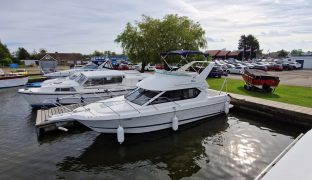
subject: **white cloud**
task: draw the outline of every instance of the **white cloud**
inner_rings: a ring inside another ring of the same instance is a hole
[[[109,50],[121,52],[121,48],[113,41],[116,37],[123,29],[128,21],[133,23],[136,20],[141,20],[141,15],[144,14],[156,18],[161,18],[165,15],[171,13],[176,13],[180,15],[187,16],[194,20],[199,22],[205,30],[208,42],[208,49],[221,49],[225,47],[228,49],[236,49],[240,35],[245,34],[253,34],[258,38],[261,48],[273,50],[287,49],[288,50],[295,49],[312,50],[312,42],[308,40],[312,38],[312,8],[310,0],[300,0],[296,1],[290,0],[277,1],[263,0],[254,1],[252,0],[237,1],[227,0],[210,2],[205,0],[177,0],[169,1],[161,0],[156,2],[140,0],[130,1],[123,0],[117,1],[110,0],[106,1],[94,0],[87,1],[77,0],[70,0],[66,1],[58,0],[53,1],[31,0],[26,1],[8,0],[1,1],[0,12],[0,37],[1,41],[7,44],[11,51],[15,50],[20,46],[25,47],[29,52],[34,49],[45,48],[49,51],[90,53],[95,50]]]

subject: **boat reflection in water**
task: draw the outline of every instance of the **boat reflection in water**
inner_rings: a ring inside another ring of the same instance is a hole
[[[176,178],[189,177],[201,169],[199,162],[204,158],[210,159],[205,152],[203,137],[215,136],[219,133],[223,132],[228,126],[225,115],[209,120],[200,121],[205,123],[197,123],[181,126],[182,130],[174,133],[170,130],[165,130],[151,133],[141,134],[132,134],[127,136],[127,141],[122,145],[115,141],[116,137],[112,134],[101,134],[95,138],[94,143],[84,150],[84,151],[79,157],[65,157],[63,161],[57,165],[60,171],[72,172],[83,171],[97,172],[102,171],[109,173],[111,177],[116,173],[116,178],[130,173],[133,178],[141,176],[144,177],[168,177],[168,176],[156,170],[163,171],[164,169],[171,178]],[[142,171],[142,166],[144,170]]]
[[[83,150],[81,154],[76,157],[72,156],[65,157],[62,162],[56,164],[59,168],[58,177],[70,177],[75,178],[74,176],[88,171],[88,177],[93,178],[102,177],[123,179],[121,178],[134,179],[138,178],[153,179],[179,179],[184,177],[188,177],[204,179],[218,179],[241,178],[252,179],[282,150],[280,148],[270,149],[274,143],[276,147],[286,147],[293,136],[289,137],[289,132],[277,132],[287,134],[287,136],[278,134],[269,127],[260,127],[251,124],[241,119],[239,120],[232,115],[227,116],[219,116],[211,118],[192,124],[182,126],[183,130],[175,132],[167,130],[143,134],[132,134],[127,137],[127,141],[121,145],[116,142],[114,134],[102,134],[96,137],[92,145]],[[295,138],[298,132],[293,132]]]

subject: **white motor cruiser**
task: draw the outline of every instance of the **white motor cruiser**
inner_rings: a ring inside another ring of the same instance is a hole
[[[98,100],[105,99],[117,96],[126,94],[130,91],[136,88],[136,83],[143,79],[145,76],[138,72],[126,73],[119,71],[113,70],[108,71],[90,71],[77,73],[65,79],[60,79],[48,80],[42,83],[41,87],[37,88],[31,88],[19,89],[19,93],[27,100],[30,105],[34,107],[49,106],[53,106],[63,104],[67,104],[84,103],[93,102]]]
[[[77,121],[95,131],[103,133],[117,133],[118,140],[121,144],[124,140],[124,133],[142,133],[155,131],[170,128],[177,130],[178,126],[200,120],[215,115],[229,112],[230,100],[226,93],[209,89],[209,86],[206,80],[207,76],[214,66],[214,62],[193,61],[183,66],[177,71],[164,71],[157,70],[155,74],[149,77],[144,79],[137,84],[137,88],[125,96],[120,96],[113,98],[96,102],[90,104],[76,109],[71,112],[55,115],[48,119],[47,123],[59,123],[69,121]],[[198,63],[202,64],[205,63],[209,65],[199,73],[188,71]],[[203,54],[198,51],[175,51],[167,53],[178,54],[184,57],[190,54]]]
[[[102,62],[104,61],[98,62],[100,61],[94,61],[90,62],[86,65],[82,67],[66,70],[54,72],[46,74],[44,74],[45,77],[50,78],[64,78],[76,73],[87,71],[104,70],[112,70],[113,68],[113,67],[110,60],[105,60],[107,61]]]

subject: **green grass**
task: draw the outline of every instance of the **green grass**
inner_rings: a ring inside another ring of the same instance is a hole
[[[312,88],[306,87],[295,86],[283,85],[280,84],[276,89],[274,93],[269,93],[250,91],[245,90],[243,86],[245,84],[243,80],[232,79],[228,78],[227,81],[227,86],[228,92],[233,93],[261,98],[270,100],[275,101],[281,102],[298,105],[312,108]],[[223,82],[224,82],[224,78],[210,78],[207,80],[211,88],[216,90],[220,90],[221,87]],[[223,90],[224,92],[225,90],[225,86]]]
[[[31,75],[29,76],[28,77],[28,78],[33,80],[34,79],[41,79],[46,77],[39,75]]]

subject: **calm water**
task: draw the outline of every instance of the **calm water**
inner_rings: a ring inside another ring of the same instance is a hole
[[[244,114],[234,113],[204,120],[199,123],[188,125],[180,128],[178,132],[168,130],[152,133],[133,135],[126,135],[125,143],[121,145],[117,144],[116,135],[100,134],[84,128],[77,128],[68,133],[62,132],[50,134],[39,140],[37,139],[35,127],[35,112],[20,95],[16,93],[18,88],[0,89],[0,179],[124,179],[252,179],[282,151],[296,136],[305,131],[304,129],[279,123],[271,124],[263,123]]]

